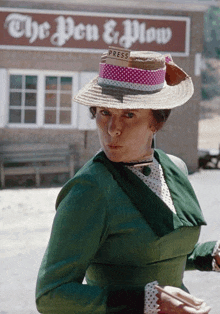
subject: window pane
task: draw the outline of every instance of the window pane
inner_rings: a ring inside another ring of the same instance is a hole
[[[10,110],[9,111],[9,122],[12,123],[21,123],[21,110],[16,110],[12,109]]]
[[[32,106],[36,107],[36,93],[26,93],[25,96],[25,106]]]
[[[10,88],[13,89],[22,89],[22,75],[10,75]]]
[[[25,110],[25,123],[36,123],[36,111],[34,110]]]
[[[69,111],[60,111],[60,124],[70,124],[71,122],[71,112]]]
[[[45,107],[56,107],[57,99],[57,95],[55,94],[49,93],[45,95]]]
[[[57,77],[51,77],[47,76],[46,79],[46,90],[57,90]]]
[[[72,98],[71,94],[61,94],[60,97],[60,106],[63,107],[71,107],[71,98]]]
[[[10,95],[10,106],[21,106],[21,104],[22,94],[18,92],[11,92]]]
[[[37,89],[37,76],[26,76],[26,89]]]
[[[45,110],[45,124],[56,124],[56,111],[54,110]]]
[[[67,90],[71,91],[72,89],[72,77],[61,77],[61,90]]]

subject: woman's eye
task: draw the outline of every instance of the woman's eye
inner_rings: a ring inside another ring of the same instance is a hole
[[[109,111],[107,110],[102,110],[101,113],[104,117],[105,116],[110,115]]]
[[[125,114],[127,118],[133,118],[134,117],[134,113],[130,112],[129,112]]]

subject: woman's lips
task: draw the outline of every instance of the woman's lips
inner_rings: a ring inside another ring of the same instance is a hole
[[[123,146],[115,145],[111,145],[113,144],[107,146],[111,149],[118,149],[122,147]]]

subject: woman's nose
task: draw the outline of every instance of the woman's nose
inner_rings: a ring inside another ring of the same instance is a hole
[[[109,119],[108,126],[108,131],[109,135],[111,135],[113,137],[121,135],[122,130],[122,126],[120,121],[119,120],[119,119],[112,117]]]

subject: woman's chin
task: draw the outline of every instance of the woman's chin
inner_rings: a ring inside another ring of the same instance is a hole
[[[133,161],[134,159],[126,157],[124,154],[120,154],[119,152],[114,152],[104,151],[108,159],[113,162],[117,163],[121,162],[123,163],[127,163]]]
[[[146,155],[149,156],[150,154],[145,154],[141,155],[140,153],[140,156],[136,154],[127,154],[123,152],[119,149],[103,149],[107,157],[110,161],[118,163],[119,162],[127,163],[132,162],[145,160],[143,159],[146,158]]]
[[[119,152],[114,151],[104,150],[105,153],[108,159],[113,162],[124,162],[123,157]]]
[[[110,154],[106,154],[107,157],[110,161],[118,163],[116,162],[123,162],[123,159],[120,158],[114,155]]]

